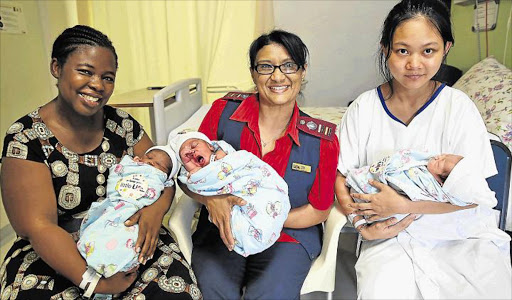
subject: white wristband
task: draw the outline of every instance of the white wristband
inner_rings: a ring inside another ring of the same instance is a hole
[[[352,225],[354,225],[353,221],[356,216],[358,216],[358,215],[354,213],[351,213],[347,215],[347,218]]]
[[[86,298],[91,298],[89,297],[93,294],[94,290],[102,276],[98,273],[95,273],[94,277],[92,279],[86,289],[83,295]]]
[[[354,228],[357,230],[358,227],[362,225],[367,224],[367,220],[363,218],[357,221],[353,224]]]
[[[85,290],[87,283],[91,282],[91,281],[96,273],[96,272],[93,268],[89,267],[87,267],[85,272],[84,272],[82,276],[82,280],[79,285],[79,288]]]

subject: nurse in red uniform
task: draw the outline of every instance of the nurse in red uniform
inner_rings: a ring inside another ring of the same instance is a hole
[[[229,93],[224,97],[215,101],[198,130],[213,140],[225,140],[237,150],[248,150],[270,165],[287,181],[292,208],[277,243],[263,252],[245,257],[232,251],[234,243],[230,226],[230,212],[233,205],[243,205],[245,201],[232,195],[207,197],[191,193],[183,187],[186,193],[196,200],[204,204],[193,240],[192,265],[205,299],[240,299],[243,291],[245,299],[299,299],[301,288],[313,260],[320,254],[322,243],[322,222],[326,220],[334,198],[334,185],[339,147],[334,124],[312,118],[300,111],[296,102],[307,67],[308,49],[299,37],[289,32],[275,30],[261,36],[252,43],[249,50],[251,74],[258,93]]]

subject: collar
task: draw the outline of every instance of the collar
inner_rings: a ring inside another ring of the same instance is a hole
[[[238,108],[235,111],[230,118],[232,120],[242,122],[246,122],[248,127],[259,136],[259,128],[258,124],[259,116],[259,107],[258,94],[255,94],[242,101]],[[299,113],[299,109],[296,102],[295,104],[291,119],[285,132],[285,135],[289,135],[296,145],[300,146],[297,126],[296,128]]]

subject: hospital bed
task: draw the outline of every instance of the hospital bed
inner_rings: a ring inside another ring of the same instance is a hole
[[[190,130],[196,131],[211,105],[202,105],[202,96],[203,88],[199,77],[180,81],[166,87],[154,95],[154,115],[156,144],[161,145],[166,144],[169,133]],[[323,247],[320,256],[315,259],[301,291],[304,294],[315,291],[330,292],[334,290],[336,266],[336,257],[338,245],[339,232],[346,222],[346,218],[341,212],[337,204],[332,208],[328,218],[324,225]],[[177,187],[176,196],[170,210],[169,227],[179,245],[182,252],[187,260],[191,263],[191,256],[192,246],[191,237],[195,223],[197,210],[201,207],[198,203],[187,196]],[[313,117],[317,117],[338,125],[347,107],[303,107],[302,110]]]

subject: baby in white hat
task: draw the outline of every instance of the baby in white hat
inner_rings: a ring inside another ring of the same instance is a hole
[[[207,136],[199,132],[189,132],[185,133],[180,133],[174,136],[170,136],[169,145],[178,154],[177,157],[178,161],[182,164],[188,173],[189,176],[194,173],[195,173],[212,162],[216,160],[224,158],[227,154],[220,145],[214,148],[214,144]],[[218,145],[217,141],[215,145]]]
[[[178,173],[179,166],[174,151],[168,146],[154,146],[146,151],[143,157],[132,157],[126,154],[119,163],[112,166],[109,170],[106,192],[106,197],[103,201],[93,202],[86,216],[83,220],[80,229],[80,238],[77,244],[78,250],[86,260],[88,265],[107,278],[120,271],[128,271],[140,263],[146,262],[139,258],[135,245],[138,235],[138,224],[128,227],[124,226],[125,221],[140,209],[153,203],[159,198],[165,187],[174,185],[173,177]]]
[[[178,155],[178,159],[184,166],[178,177],[181,182],[187,185],[188,189],[195,193],[207,196],[226,194],[232,194],[245,200],[247,204],[243,206],[234,206],[231,213],[231,227],[233,236],[235,240],[234,251],[243,256],[247,256],[263,251],[272,245],[279,237],[290,208],[287,185],[283,178],[269,165],[248,151],[242,150],[237,151],[225,141],[212,141],[205,135],[199,132],[184,133],[172,134],[169,138],[169,144]]]

